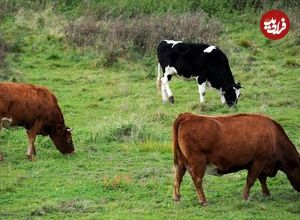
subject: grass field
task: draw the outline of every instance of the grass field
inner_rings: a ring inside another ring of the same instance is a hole
[[[279,122],[298,149],[300,145],[300,59],[299,18],[292,17],[292,29],[284,39],[277,41],[269,41],[260,33],[259,26],[260,12],[227,15],[219,19],[223,28],[216,44],[228,55],[234,78],[245,87],[236,109],[221,105],[217,90],[211,89],[206,92],[206,104],[199,104],[199,96],[196,83],[173,79],[171,85],[175,98],[175,104],[163,104],[156,88],[156,57],[153,51],[142,55],[138,53],[134,60],[121,56],[117,58],[117,62],[108,67],[104,65],[100,54],[94,50],[75,47],[67,42],[61,31],[68,19],[62,14],[57,14],[50,10],[41,10],[34,15],[25,11],[4,17],[0,22],[0,36],[13,46],[6,58],[13,76],[4,80],[14,80],[48,86],[56,95],[65,117],[66,124],[73,129],[73,139],[77,154],[70,156],[63,156],[56,150],[48,137],[38,137],[36,144],[37,148],[36,161],[30,162],[26,159],[27,141],[24,129],[18,128],[0,131],[0,151],[4,156],[4,161],[0,161],[0,219],[133,219],[300,219],[300,194],[291,187],[284,173],[279,172],[275,178],[267,179],[272,196],[266,198],[261,195],[259,182],[256,182],[252,189],[250,201],[243,201],[241,197],[246,177],[246,170],[220,177],[206,176],[204,180],[204,190],[209,202],[209,206],[201,207],[198,203],[194,186],[188,173],[184,178],[182,186],[182,201],[178,203],[172,202],[173,178],[173,164],[171,132],[173,121],[179,113],[187,111],[210,115],[229,114],[243,112],[251,112],[267,114]],[[39,26],[35,19],[38,13],[45,17],[45,26]]]

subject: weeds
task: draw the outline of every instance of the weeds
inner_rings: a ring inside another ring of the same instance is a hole
[[[6,60],[7,57],[10,49],[11,49],[10,46],[4,39],[1,35],[1,32],[0,35],[0,81],[2,80],[6,80],[11,79],[14,75],[14,73],[10,67],[8,62]]]
[[[158,42],[164,39],[172,39],[197,42],[216,43],[222,30],[221,23],[215,19],[209,18],[205,12],[195,12],[193,13],[187,13],[179,15],[168,13],[161,16],[152,15],[140,17],[128,18],[124,19],[122,17],[97,21],[89,17],[82,17],[75,21],[68,24],[64,29],[66,40],[76,46],[83,47],[89,47],[98,48],[98,53],[102,54],[102,63],[104,67],[110,67],[116,62],[118,57],[124,57],[128,59],[132,58],[131,50],[141,54],[150,53],[154,53],[157,46]]]
[[[5,62],[5,59],[7,55],[9,50],[9,46],[5,41],[1,35],[1,32],[0,35],[0,66],[3,66]]]
[[[77,46],[95,46],[97,36],[99,32],[100,31],[99,26],[95,20],[91,18],[82,17],[78,19],[69,23],[64,29],[65,36],[67,40],[71,42]]]

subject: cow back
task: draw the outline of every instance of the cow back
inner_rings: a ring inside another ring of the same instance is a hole
[[[218,166],[224,173],[236,170],[247,168],[257,157],[261,157],[267,160],[274,160],[276,155],[275,154],[276,143],[274,137],[274,123],[270,118],[252,114],[242,114],[227,116],[212,117],[189,114],[185,116],[185,119],[182,119],[178,126],[178,141],[180,149],[184,157],[191,163],[197,161],[197,157],[205,155],[207,164],[213,164]]]
[[[3,118],[3,117],[12,118],[12,126],[23,126],[29,130],[36,119],[43,121],[46,125],[50,125],[53,118],[53,112],[59,113],[60,111],[58,108],[57,101],[54,95],[46,88],[41,86],[37,86],[29,84],[17,83],[5,83],[0,83],[0,117]]]

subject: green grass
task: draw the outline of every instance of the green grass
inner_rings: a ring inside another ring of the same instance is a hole
[[[300,147],[300,79],[299,75],[300,47],[296,30],[292,30],[286,38],[280,41],[268,41],[260,34],[254,15],[232,15],[233,17],[223,21],[224,31],[219,41],[219,45],[228,55],[235,79],[241,82],[244,87],[237,109],[221,105],[217,90],[211,89],[206,92],[206,104],[199,104],[199,96],[196,83],[173,79],[171,85],[175,98],[175,104],[162,104],[156,88],[156,58],[154,54],[134,62],[120,59],[110,69],[97,66],[98,54],[87,50],[83,51],[69,46],[51,23],[44,28],[33,26],[22,19],[8,17],[0,22],[0,27],[6,40],[15,46],[15,51],[9,55],[8,60],[17,73],[16,77],[21,81],[48,86],[56,95],[63,112],[67,125],[73,128],[73,139],[77,154],[70,156],[62,156],[54,147],[48,137],[38,137],[36,161],[30,162],[26,159],[27,141],[24,129],[14,129],[0,132],[0,150],[5,158],[0,164],[0,219],[60,219],[64,218],[111,219],[159,219],[298,219],[300,212],[300,194],[294,190],[283,173],[279,172],[277,176],[268,180],[272,196],[268,198],[262,197],[258,181],[252,189],[250,201],[244,202],[241,197],[247,173],[243,171],[221,177],[205,176],[204,189],[210,205],[204,208],[198,205],[195,189],[188,174],[184,178],[182,186],[182,200],[179,204],[172,201],[172,191],[173,187],[171,137],[172,123],[178,114],[185,111],[211,115],[228,114],[243,112],[255,112],[267,114],[277,120],[284,128],[295,145]],[[57,20],[56,16],[50,14],[49,19]],[[59,24],[64,23],[63,17]]]

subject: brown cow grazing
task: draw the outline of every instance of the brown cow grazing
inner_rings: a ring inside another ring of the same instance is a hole
[[[196,188],[200,204],[204,205],[208,203],[203,191],[202,184],[204,174],[210,172],[215,175],[221,175],[245,169],[249,170],[248,171],[247,179],[243,194],[243,199],[247,200],[249,197],[250,189],[258,177],[261,184],[263,196],[271,195],[266,183],[267,177],[274,177],[279,169],[283,171],[287,176],[291,184],[296,190],[300,192],[300,157],[295,147],[279,124],[268,117],[256,114],[240,114],[225,116],[210,117],[210,116],[197,115],[190,113],[183,113],[178,116],[173,125],[173,138],[174,144],[173,148],[174,156],[174,191],[173,198],[176,202],[180,200],[179,188],[185,171],[188,170],[192,178]]]
[[[63,154],[74,153],[74,148],[71,136],[71,130],[65,126],[64,119],[56,98],[47,88],[41,86],[37,86],[29,84],[4,82],[0,84],[0,131],[2,127],[15,126],[21,126],[26,129],[29,142],[28,150],[27,153],[28,159],[33,160],[33,154],[36,154],[34,143],[37,135],[49,135],[58,150]]]

